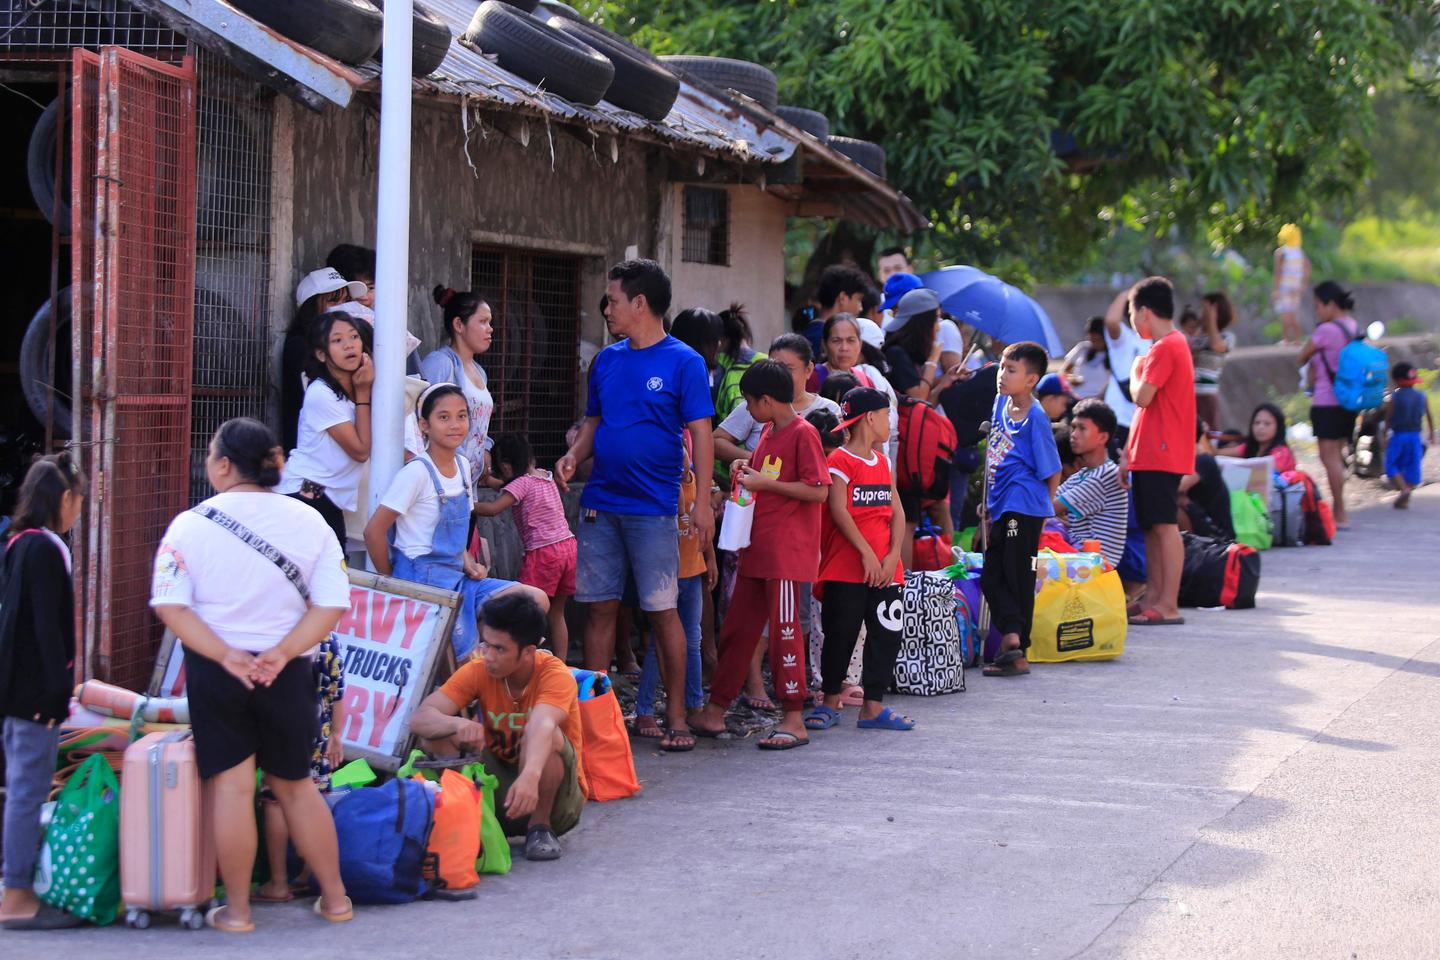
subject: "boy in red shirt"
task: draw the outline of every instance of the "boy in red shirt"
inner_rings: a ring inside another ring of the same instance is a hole
[[[750,545],[740,551],[734,593],[718,639],[719,659],[714,673],[709,704],[689,720],[696,736],[716,736],[725,730],[725,713],[743,686],[751,659],[768,618],[772,677],[784,719],[757,745],[764,750],[787,750],[809,743],[802,715],[806,690],[805,643],[800,624],[800,604],[808,601],[801,588],[817,578],[820,552],[821,504],[827,498],[830,481],[818,432],[793,411],[794,382],[788,369],[775,360],[757,360],[741,377],[740,388],[753,419],[766,425],[750,460],[735,460],[731,472],[746,489],[756,493]]]
[[[1196,410],[1193,364],[1187,340],[1174,326],[1174,293],[1172,283],[1163,277],[1151,277],[1137,283],[1128,294],[1130,321],[1137,334],[1151,342],[1149,353],[1136,359],[1130,383],[1132,398],[1138,408],[1120,468],[1122,478],[1128,470],[1136,515],[1146,540],[1147,586],[1142,606],[1128,621],[1137,625],[1183,624],[1177,602],[1185,551],[1177,522],[1180,478],[1194,471]],[[1120,297],[1110,309],[1123,309]]]
[[[834,430],[850,429],[845,445],[833,451],[827,460],[832,480],[819,569],[824,640],[821,657],[823,700],[804,719],[809,730],[823,730],[835,726],[840,718],[845,678],[861,625],[866,629],[862,679],[864,698],[857,726],[868,729],[911,730],[915,723],[884,706],[883,698],[894,677],[895,663],[902,637],[904,572],[899,561],[907,527],[884,448],[889,435],[889,399],[883,392],[859,386],[844,394],[843,421]]]

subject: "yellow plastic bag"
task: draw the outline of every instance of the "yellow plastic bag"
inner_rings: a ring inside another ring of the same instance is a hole
[[[1123,652],[1127,629],[1126,600],[1118,573],[1106,569],[1102,558],[1095,554],[1057,554],[1047,551],[1036,558],[1037,590],[1028,660],[1040,663],[1113,659]]]

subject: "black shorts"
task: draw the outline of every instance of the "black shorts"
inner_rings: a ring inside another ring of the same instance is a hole
[[[1130,471],[1131,486],[1137,521],[1140,527],[1147,530],[1157,525],[1178,524],[1178,497],[1181,474],[1158,471],[1140,471]]]
[[[257,685],[249,691],[218,663],[186,649],[185,658],[187,694],[200,777],[214,777],[254,756],[258,766],[270,775],[283,780],[303,780],[311,777],[311,756],[318,729],[319,703],[312,659],[303,656],[292,659],[268,688]]]
[[[1337,405],[1311,406],[1311,422],[1315,439],[1340,440],[1349,440],[1353,432],[1357,414]]]
[[[912,524],[917,524],[923,514],[921,498],[918,493],[900,489],[898,493],[900,502],[906,522]]]

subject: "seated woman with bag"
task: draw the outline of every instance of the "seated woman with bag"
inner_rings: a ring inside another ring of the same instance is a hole
[[[249,887],[258,843],[254,809],[257,767],[264,769],[297,848],[322,892],[313,912],[334,923],[354,916],[340,874],[336,834],[328,806],[311,777],[311,758],[318,717],[312,655],[350,606],[350,586],[339,545],[318,510],[274,492],[284,459],[273,432],[261,422],[239,417],[223,423],[211,441],[205,470],[216,495],[172,520],[155,557],[150,605],[183,646],[189,706],[199,774],[205,782],[221,880],[227,890],[227,903],[210,911],[205,919],[213,928],[232,933],[253,932]]]

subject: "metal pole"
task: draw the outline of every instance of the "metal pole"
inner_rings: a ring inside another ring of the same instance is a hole
[[[372,392],[372,448],[369,463],[369,501],[366,512],[371,514],[403,463],[403,440],[405,348],[407,326],[412,78],[412,0],[386,0],[384,12],[378,195],[374,360],[376,376]]]

